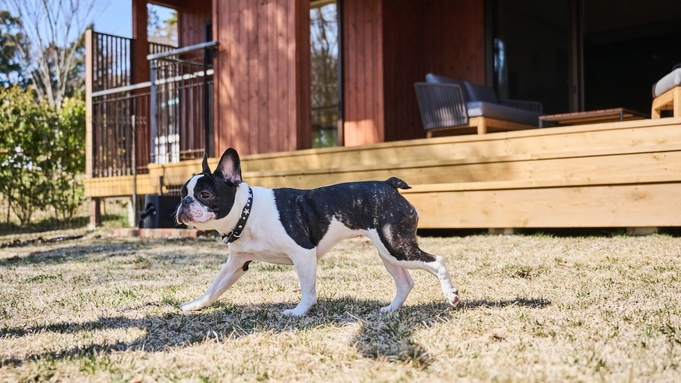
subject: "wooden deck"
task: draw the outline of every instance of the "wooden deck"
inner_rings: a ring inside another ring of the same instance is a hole
[[[414,187],[402,193],[417,207],[421,215],[420,228],[561,228],[584,227],[681,227],[681,118],[628,121],[479,135],[445,137],[385,143],[355,147],[321,149],[247,156],[241,159],[244,180],[253,186],[309,188],[339,182],[400,177]],[[179,164],[149,165],[150,174],[137,176],[137,195],[156,194],[182,184],[201,168],[200,161],[188,161]],[[86,194],[92,198],[132,195],[132,177],[86,179]],[[216,165],[218,159],[211,159],[211,168]]]

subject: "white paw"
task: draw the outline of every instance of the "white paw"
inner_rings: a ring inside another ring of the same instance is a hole
[[[306,314],[308,310],[309,309],[300,309],[297,307],[293,309],[288,309],[283,311],[283,314],[286,316],[302,316]]]
[[[193,311],[202,309],[205,306],[201,300],[193,300],[195,301],[186,302],[180,305],[180,309],[184,311]]]
[[[382,313],[389,313],[397,311],[400,308],[398,307],[394,307],[392,304],[381,308],[380,311]]]
[[[454,307],[458,305],[460,303],[461,299],[459,295],[457,290],[453,290],[451,293],[447,294],[446,298],[450,305]]]

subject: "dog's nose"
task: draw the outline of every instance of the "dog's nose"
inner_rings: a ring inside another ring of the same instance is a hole
[[[193,197],[191,196],[187,196],[182,199],[182,204],[184,205],[188,205],[192,203],[193,201]]]

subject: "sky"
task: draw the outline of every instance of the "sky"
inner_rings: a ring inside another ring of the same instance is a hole
[[[95,4],[95,8],[93,12],[94,30],[97,32],[105,33],[128,38],[132,37],[132,0],[96,0]]]
[[[130,38],[132,37],[132,0],[95,0],[95,7],[93,11],[93,20],[95,25],[94,30],[97,32]],[[161,20],[165,20],[170,17],[170,9],[157,6],[157,12]]]

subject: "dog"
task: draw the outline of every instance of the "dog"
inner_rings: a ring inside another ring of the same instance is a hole
[[[414,284],[408,269],[423,269],[438,278],[446,300],[454,307],[461,301],[458,292],[453,285],[443,257],[425,252],[417,245],[416,233],[418,218],[417,210],[396,190],[410,188],[403,180],[393,177],[385,181],[369,181],[341,183],[308,190],[287,188],[271,189],[260,187],[249,187],[242,179],[240,161],[237,151],[231,148],[224,152],[215,171],[211,172],[205,155],[202,164],[202,172],[189,179],[181,190],[181,202],[176,211],[176,222],[204,230],[217,230],[229,247],[229,257],[212,283],[203,295],[179,307],[186,311],[201,309],[213,303],[248,270],[249,263],[254,260],[283,265],[293,265],[299,278],[302,298],[296,307],[283,311],[286,316],[303,316],[317,302],[316,289],[316,273],[318,260],[335,244],[345,238],[362,235],[368,237],[375,246],[387,270],[393,278],[396,285],[396,295],[389,305],[381,308],[381,312],[394,312],[404,303]]]

